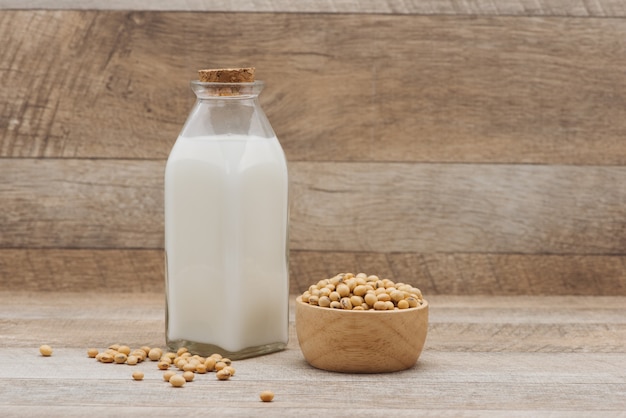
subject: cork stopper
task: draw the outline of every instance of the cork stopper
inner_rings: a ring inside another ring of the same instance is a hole
[[[248,67],[246,68],[211,69],[199,70],[199,80],[202,82],[231,83],[246,83],[255,81],[255,67]]]

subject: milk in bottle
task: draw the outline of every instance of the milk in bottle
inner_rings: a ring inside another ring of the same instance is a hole
[[[288,339],[288,181],[286,160],[281,147],[258,102],[258,95],[264,85],[260,81],[232,82],[235,73],[227,81],[191,82],[197,101],[168,158],[165,173],[166,328],[167,348],[174,351],[184,346],[194,353],[206,356],[219,353],[232,359],[244,358],[284,349]]]

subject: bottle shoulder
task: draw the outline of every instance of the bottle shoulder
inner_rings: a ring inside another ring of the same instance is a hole
[[[223,162],[236,163],[249,165],[255,163],[272,163],[286,165],[285,154],[276,136],[266,137],[235,135],[219,135],[215,136],[189,137],[179,136],[174,145],[169,155],[167,165],[171,165],[178,161],[201,161],[206,163],[219,164]]]

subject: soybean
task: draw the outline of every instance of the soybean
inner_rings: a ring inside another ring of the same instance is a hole
[[[181,375],[175,374],[176,375],[171,376],[169,380],[169,383],[174,387],[183,387],[186,382],[185,378]]]
[[[364,285],[359,285],[357,286],[356,286],[353,292],[355,296],[364,296],[367,292],[368,288]]]
[[[130,347],[124,345],[119,347],[118,347],[117,351],[126,355],[130,355],[131,350]]]
[[[364,301],[364,298],[361,296],[354,295],[350,297],[350,300],[352,304],[354,307],[362,305]]]
[[[189,362],[185,364],[182,369],[186,372],[188,371],[190,372],[194,372],[196,369],[196,364]]]
[[[371,307],[375,306],[374,305],[378,300],[377,296],[376,295],[372,293],[367,293],[364,298],[365,302],[366,303]]]
[[[127,360],[127,355],[123,353],[119,352],[113,357],[115,363],[118,364],[122,364],[126,362]]]
[[[274,398],[274,393],[271,391],[263,391],[262,393],[261,391],[260,397],[261,401],[266,402],[271,402]]]
[[[346,297],[345,297],[341,299],[340,302],[342,309],[349,310],[351,310],[353,306],[352,302],[351,302],[350,298]]]
[[[204,364],[205,366],[207,371],[214,371],[217,362],[216,358],[212,357],[210,357],[206,359]]]
[[[338,285],[336,289],[337,289],[337,293],[343,298],[349,296],[350,292],[350,289],[348,285],[344,283],[343,283],[339,285]]]
[[[387,306],[385,302],[383,301],[378,301],[374,304],[373,308],[376,310],[387,310]]]
[[[318,306],[323,307],[329,307],[331,303],[331,299],[327,296],[321,296],[318,301]]]
[[[139,350],[135,350],[130,354],[133,356],[137,357],[138,361],[139,362],[140,362],[144,361],[147,355],[142,349],[137,349]]]
[[[45,357],[51,356],[53,351],[51,347],[48,345],[41,345],[39,348],[40,354]]]
[[[158,348],[154,348],[149,350],[148,355],[149,359],[153,361],[158,361],[162,356],[162,350]]]
[[[103,353],[100,360],[103,363],[113,363],[114,361],[114,357],[111,355],[107,353]]]
[[[171,370],[167,370],[163,375],[163,377],[164,381],[169,382],[170,378],[175,375],[176,375],[176,372]]]

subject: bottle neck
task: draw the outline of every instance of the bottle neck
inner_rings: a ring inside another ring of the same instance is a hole
[[[192,81],[191,86],[197,97],[197,102],[181,133],[182,136],[191,137],[201,137],[220,135],[242,135],[264,137],[271,137],[275,135],[258,101],[258,96],[263,87],[263,83],[259,81],[248,83],[220,83]]]
[[[232,83],[210,82],[191,81],[191,87],[199,100],[224,99],[257,99],[264,86],[263,81],[257,81],[249,83]]]

